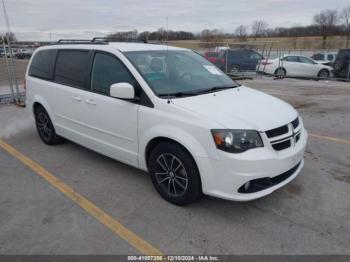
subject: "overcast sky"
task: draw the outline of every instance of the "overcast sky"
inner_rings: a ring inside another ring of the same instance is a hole
[[[335,8],[342,8],[350,5],[350,0],[215,0],[202,0],[198,1],[190,0],[152,0],[148,1],[134,0],[5,0],[6,5],[12,31],[16,33],[18,40],[49,40],[51,31],[52,41],[59,38],[100,36],[111,32],[137,29],[141,31],[146,30],[156,30],[161,27],[166,27],[166,17],[169,16],[169,29],[176,30],[185,30],[197,32],[207,28],[217,28],[231,33],[237,25],[243,24],[250,26],[253,20],[264,19],[271,27],[280,26],[286,27],[298,25],[306,25],[311,23],[313,15],[322,9]],[[0,30],[5,31],[3,11],[0,6]]]

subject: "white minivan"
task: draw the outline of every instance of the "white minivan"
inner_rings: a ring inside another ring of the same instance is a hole
[[[304,163],[303,157],[308,136],[299,113],[288,104],[274,97],[238,84],[200,55],[190,50],[155,44],[97,41],[78,42],[62,41],[57,44],[37,49],[31,59],[26,75],[26,105],[35,120],[40,138],[48,145],[54,145],[68,139],[116,160],[149,172],[155,188],[164,199],[180,206],[194,201],[203,194],[236,201],[246,201],[263,197],[292,181],[300,172]]]

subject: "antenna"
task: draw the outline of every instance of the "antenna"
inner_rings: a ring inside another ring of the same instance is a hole
[[[167,15],[166,20],[166,43],[168,46],[168,37],[169,27],[168,22],[169,24],[169,19]]]

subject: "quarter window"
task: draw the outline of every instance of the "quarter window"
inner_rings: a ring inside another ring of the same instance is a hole
[[[33,59],[30,66],[29,73],[30,76],[36,77],[48,80],[52,80],[53,76],[53,70],[56,57],[57,53],[57,50],[49,49],[51,50],[44,50],[37,52]]]
[[[136,85],[136,81],[123,64],[119,59],[114,56],[104,53],[96,53],[93,65],[91,79],[91,89],[96,92],[108,95],[110,94],[110,87],[112,84],[125,82],[129,83],[134,86]]]
[[[58,54],[56,65],[55,76],[55,82],[66,85],[78,88],[85,89],[85,82],[89,59],[89,51],[71,50],[60,50]]]

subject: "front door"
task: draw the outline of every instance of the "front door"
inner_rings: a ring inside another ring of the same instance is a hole
[[[85,135],[89,137],[90,143],[96,150],[113,158],[134,166],[138,165],[138,121],[137,117],[139,104],[111,97],[110,96],[110,86],[116,83],[127,82],[136,87],[137,82],[121,61],[115,56],[111,54],[103,52],[96,52],[93,59],[90,82],[90,91],[84,98],[85,107],[83,121],[88,128]]]

